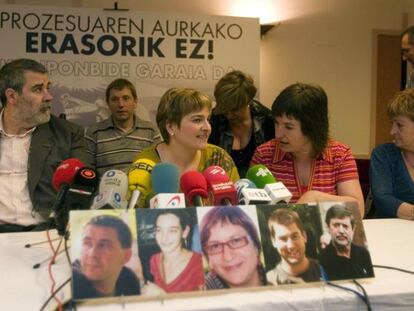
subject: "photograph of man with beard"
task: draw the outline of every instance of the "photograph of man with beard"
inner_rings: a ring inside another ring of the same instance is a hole
[[[275,285],[288,284],[298,284],[308,282],[313,282],[325,280],[325,274],[323,270],[316,259],[308,258],[305,252],[307,240],[307,234],[304,226],[297,212],[287,208],[277,208],[270,216],[268,220],[268,227],[272,244],[279,254],[281,259],[274,269],[267,272],[266,276],[268,282]]]
[[[320,252],[319,260],[326,272],[329,280],[351,279],[360,278],[373,277],[374,275],[372,264],[369,252],[365,247],[357,245],[353,242],[355,227],[355,220],[352,212],[347,209],[347,207],[340,204],[336,204],[329,208],[326,213],[325,220],[331,239],[330,243]]]

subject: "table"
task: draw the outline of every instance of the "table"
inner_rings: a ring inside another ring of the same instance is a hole
[[[293,286],[269,287],[258,289],[233,290],[209,292],[202,294],[182,294],[170,295],[163,299],[140,301],[126,301],[119,298],[113,298],[107,303],[88,302],[78,305],[78,310],[117,310],[134,309],[154,311],[191,310],[197,311],[206,310],[239,310],[243,311],[252,310],[367,310],[365,304],[354,294],[320,283],[312,283],[301,287]],[[48,274],[47,264],[43,264],[37,269],[33,269],[33,265],[47,258],[51,253],[47,244],[35,245],[30,248],[23,247],[27,243],[45,240],[46,236],[44,232],[35,233],[17,233],[0,235],[0,270],[2,289],[0,293],[0,305],[8,310],[38,310],[49,296],[51,283]],[[382,265],[393,266],[414,271],[414,244],[411,239],[414,235],[414,222],[397,219],[373,219],[364,221],[368,244],[374,265]],[[392,270],[375,268],[376,278],[360,280],[369,296],[373,310],[414,310],[414,275]],[[58,286],[70,276],[70,267],[62,253],[52,268]],[[69,284],[57,295],[61,300],[69,299],[71,293]],[[335,283],[355,289],[355,285],[350,280]],[[57,305],[52,302],[48,306],[48,310]]]

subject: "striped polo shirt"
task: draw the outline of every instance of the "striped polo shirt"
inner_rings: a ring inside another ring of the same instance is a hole
[[[311,168],[311,175],[307,187],[301,188],[296,166],[292,154],[283,152],[280,148],[280,141],[276,138],[259,146],[256,150],[250,165],[261,164],[265,165],[272,173],[276,179],[284,184],[292,193],[291,203],[295,203],[306,191],[312,190],[316,190],[334,195],[337,195],[337,184],[343,182],[350,180],[358,180],[358,175],[356,163],[351,151],[350,147],[336,141],[330,140],[324,152],[313,161]]]
[[[86,130],[85,139],[88,153],[93,156],[95,168],[102,174],[109,169],[118,169],[127,172],[135,157],[144,149],[152,145],[161,141],[161,137],[157,128],[150,122],[135,117],[135,125],[129,132],[124,132],[116,127],[113,122],[112,117],[91,126]]]

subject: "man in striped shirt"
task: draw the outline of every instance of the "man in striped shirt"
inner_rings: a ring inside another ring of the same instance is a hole
[[[153,144],[162,141],[158,130],[154,125],[147,121],[139,119],[135,114],[138,101],[136,89],[132,83],[125,79],[117,79],[110,83],[106,90],[106,101],[111,112],[111,116],[105,120],[89,127],[86,132],[85,136],[88,152],[94,157],[94,165],[101,175],[110,169],[119,169],[126,173],[137,154],[147,147]]]

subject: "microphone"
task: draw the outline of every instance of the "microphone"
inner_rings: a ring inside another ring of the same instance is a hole
[[[248,179],[244,178],[237,181],[235,183],[237,194],[239,204],[244,205],[248,205],[267,204],[271,202],[271,199],[264,189],[258,189],[254,183]]]
[[[151,172],[154,166],[155,166],[155,162],[149,159],[142,158],[144,159],[139,159],[133,163],[129,171],[128,176],[128,181],[129,189],[132,193],[129,203],[128,208],[134,208],[141,194],[142,193],[146,195],[150,192],[151,186]]]
[[[92,204],[91,209],[119,209],[127,207],[127,202],[126,200],[128,188],[128,178],[126,174],[122,171],[118,170],[110,170],[105,172],[101,179],[99,186],[99,193],[94,199]]]
[[[237,205],[237,195],[236,190],[233,183],[229,178],[223,168],[219,166],[210,166],[204,170],[203,174],[206,179],[208,188],[209,196],[209,201],[216,205],[226,205],[228,206]]]
[[[79,169],[86,166],[78,159],[76,158],[68,158],[60,163],[54,172],[52,179],[52,185],[57,192],[59,192],[62,186],[66,184],[66,185],[70,185],[73,181],[76,174]]]
[[[154,167],[151,173],[151,180],[153,192],[156,194],[150,201],[150,208],[185,208],[185,198],[183,193],[179,193],[179,177],[180,173],[176,165],[166,162],[161,163],[157,163]]]
[[[191,205],[195,207],[200,206],[204,206],[203,199],[207,199],[208,195],[207,187],[207,183],[206,179],[203,174],[197,171],[193,170],[192,171],[188,171],[181,176],[180,181],[180,187],[184,194],[186,199]]]
[[[55,211],[55,219],[58,232],[61,236],[65,235],[70,210],[85,210],[90,208],[93,195],[98,185],[98,172],[92,168],[84,167],[79,169],[76,173],[72,184],[70,185],[62,202]]]
[[[52,178],[52,185],[57,192],[58,192],[52,207],[52,213],[56,221],[56,213],[60,210],[63,205],[65,198],[69,188],[73,181],[79,169],[85,166],[79,159],[75,158],[68,158],[60,163],[54,172]]]
[[[271,199],[271,204],[275,204],[281,202],[289,203],[289,202],[292,197],[292,193],[284,186],[282,182],[278,182],[266,166],[259,164],[253,166],[249,168],[245,176],[250,180],[259,188],[264,189]]]

